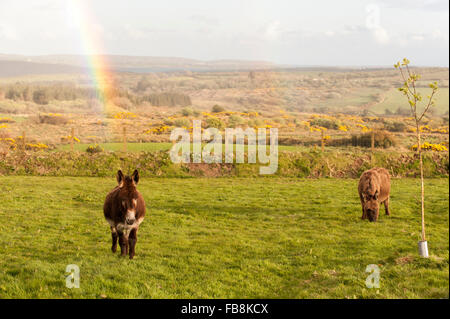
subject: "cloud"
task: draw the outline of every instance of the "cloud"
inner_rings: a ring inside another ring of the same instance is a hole
[[[126,33],[130,38],[135,39],[145,39],[147,36],[146,32],[145,32],[141,29],[134,27],[129,24],[125,24],[124,27]]]
[[[388,8],[393,8],[405,10],[420,10],[433,11],[440,12],[449,10],[449,4],[448,0],[395,0],[397,1],[389,0],[378,0],[378,2],[382,4]]]
[[[442,40],[448,42],[449,40],[449,36],[447,32],[447,34],[443,33],[440,29],[434,29],[431,33],[431,37],[434,39],[438,40]]]
[[[343,29],[334,33],[338,36],[347,35],[354,35],[358,34],[367,37],[373,36],[371,37],[379,44],[385,45],[389,43],[391,39],[391,36],[388,31],[384,28],[377,24],[372,24],[374,25],[368,24],[370,25],[345,25]]]
[[[4,24],[5,25],[0,25],[0,38],[2,38],[8,40],[16,40],[18,37],[16,30],[12,27]]]
[[[411,39],[414,41],[421,41],[425,40],[425,36],[420,34],[413,34],[412,36],[411,34]]]
[[[275,21],[272,21],[265,27],[264,34],[266,38],[270,39],[274,39],[278,37],[281,31],[280,26],[280,22],[277,20],[273,20]]]
[[[56,0],[51,0],[49,1],[37,2],[30,7],[31,10],[45,11],[58,10],[62,10],[64,6],[64,1]]]
[[[218,20],[209,16],[197,14],[193,15],[192,15],[188,18],[194,22],[196,22],[207,25],[210,27],[217,26],[220,24]]]
[[[380,27],[375,28],[372,30],[372,34],[376,41],[380,44],[388,44],[390,40],[390,37],[388,33],[383,27],[379,26]]]

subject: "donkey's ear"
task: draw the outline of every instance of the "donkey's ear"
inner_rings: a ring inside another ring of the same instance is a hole
[[[117,181],[119,185],[119,187],[122,187],[123,186],[124,176],[121,170],[118,170],[117,175]]]
[[[135,184],[137,185],[139,181],[139,173],[137,169],[133,172],[132,179],[134,183]]]

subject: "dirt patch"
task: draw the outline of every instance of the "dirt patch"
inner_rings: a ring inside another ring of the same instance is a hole
[[[395,260],[395,263],[398,265],[403,265],[408,264],[414,261],[414,257],[409,255],[408,256],[400,257]]]

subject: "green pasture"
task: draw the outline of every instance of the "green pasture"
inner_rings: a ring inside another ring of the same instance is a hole
[[[0,298],[449,298],[449,179],[427,179],[425,210],[430,259],[419,258],[417,246],[420,235],[419,179],[404,179],[392,180],[391,217],[385,216],[382,209],[378,223],[362,222],[356,179],[237,178],[186,178],[142,178],[139,187],[147,203],[147,215],[139,231],[135,259],[122,258],[110,251],[110,231],[101,211],[105,194],[116,185],[114,178],[9,176],[0,178],[2,189],[0,193]],[[74,263],[80,267],[80,288],[67,289],[65,267]],[[380,289],[366,288],[365,281],[368,275],[365,271],[368,264],[378,265],[380,272]]]

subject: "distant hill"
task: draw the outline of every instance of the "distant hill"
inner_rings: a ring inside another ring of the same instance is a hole
[[[86,69],[80,67],[60,64],[40,63],[6,60],[0,60],[0,77],[11,77],[27,75],[52,74],[65,74],[82,73],[86,72]]]
[[[253,71],[269,70],[290,71],[294,70],[301,71],[338,72],[358,71],[384,69],[384,67],[358,67],[310,66],[288,65],[281,65],[266,61],[236,60],[216,60],[206,61],[176,57],[125,56],[119,55],[104,55],[96,58],[104,60],[111,70],[117,72],[129,72],[140,73],[163,72],[190,71],[198,72],[207,71]],[[82,73],[86,71],[89,57],[81,55],[50,55],[34,56],[12,55],[0,54],[0,77],[16,76],[34,74]]]
[[[137,72],[141,73],[146,72],[177,71],[189,70],[192,71],[219,71],[248,70],[257,70],[279,68],[276,64],[265,61],[225,60],[204,61],[177,57],[158,57],[136,56],[106,55],[99,58],[105,60],[113,71]],[[50,65],[60,65],[85,68],[87,61],[86,56],[78,55],[56,55],[34,56],[8,55],[4,55],[0,54],[0,61],[15,61],[44,64],[48,67]]]

